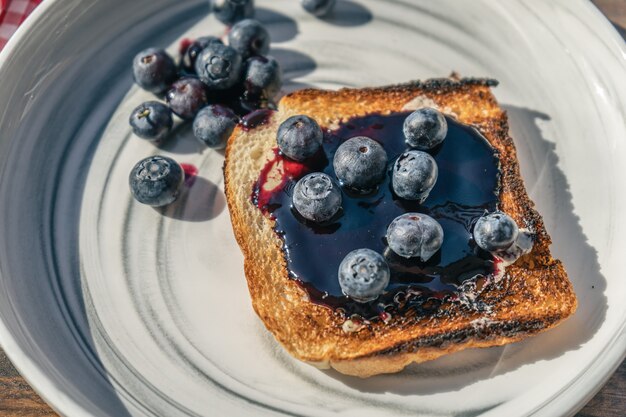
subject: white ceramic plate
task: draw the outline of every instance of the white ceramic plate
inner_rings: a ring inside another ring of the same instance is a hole
[[[173,52],[180,37],[223,32],[223,27],[207,15],[206,1],[152,0],[46,0],[0,55],[0,342],[15,365],[52,406],[65,415],[125,416],[234,415],[462,415],[515,416],[572,414],[588,400],[621,361],[626,350],[626,256],[626,188],[623,171],[626,158],[626,49],[622,40],[591,3],[580,1],[419,1],[341,0],[334,19],[322,22],[303,13],[296,0],[259,0],[259,18],[267,24],[274,40],[272,53],[284,64],[287,91],[306,86],[327,87],[380,85],[449,74],[453,69],[464,75],[496,77],[502,83],[494,92],[509,114],[524,179],[554,241],[552,249],[568,270],[580,302],[578,313],[557,329],[511,346],[463,352],[392,375],[358,380],[296,362],[282,351],[252,312],[243,274],[241,254],[233,239],[222,189],[222,153],[200,148],[185,130],[161,150],[132,136],[126,121],[131,108],[150,96],[132,86],[129,63],[136,52],[147,45],[170,45]],[[182,201],[162,213],[133,202],[127,188],[127,174],[137,159],[160,152],[198,167],[200,176]]]

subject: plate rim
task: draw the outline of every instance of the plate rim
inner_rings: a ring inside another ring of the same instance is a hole
[[[548,401],[538,405],[530,414],[551,415],[556,412],[555,405],[566,406],[557,410],[564,415],[572,415],[584,407],[600,390],[626,358],[626,319],[612,336],[612,340],[604,346],[603,354],[596,357],[576,379],[564,387]],[[20,347],[5,323],[4,317],[0,316],[0,346],[13,365],[36,393],[56,412],[61,415],[92,415],[92,413],[74,398],[66,395],[63,390],[58,388],[47,372],[30,360]],[[611,42],[611,50],[619,52],[626,63],[626,42],[613,25],[591,0],[568,3],[571,11],[589,18],[588,24],[599,27],[604,27],[606,34],[596,36],[596,40],[608,37]],[[4,67],[11,56],[17,49],[22,40],[28,36],[31,28],[37,25],[52,10],[65,0],[47,0],[39,4],[18,28],[0,52],[0,67]],[[499,406],[485,414],[489,416],[498,412]],[[564,8],[563,4],[555,3],[555,8]],[[615,56],[606,56],[618,64]],[[611,76],[611,83],[613,86],[616,80]],[[626,93],[617,94],[626,98]],[[602,362],[603,366],[592,366]],[[0,272],[0,280],[4,279]]]
[[[64,395],[63,391],[56,387],[53,380],[43,370],[28,359],[5,324],[4,318],[0,316],[0,346],[14,367],[35,393],[40,396],[49,407],[59,415],[90,415],[89,411],[72,397]],[[43,19],[50,9],[63,0],[47,0],[40,3],[18,27],[0,52],[0,67],[4,66],[8,59],[17,49],[23,38],[29,35],[30,29]],[[0,271],[0,281],[5,279]]]

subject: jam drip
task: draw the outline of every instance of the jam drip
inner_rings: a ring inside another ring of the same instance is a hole
[[[422,204],[397,198],[391,190],[391,167],[398,156],[407,150],[402,129],[407,112],[388,115],[371,115],[350,119],[334,130],[326,131],[321,152],[303,163],[291,162],[276,150],[272,159],[267,162],[252,193],[253,202],[265,213],[275,219],[275,230],[284,242],[283,248],[290,275],[306,289],[312,301],[339,311],[348,316],[356,314],[366,319],[382,318],[410,309],[417,314],[434,314],[444,300],[463,298],[463,289],[477,287],[468,284],[492,275],[495,270],[493,257],[477,248],[470,237],[473,223],[485,212],[497,209],[500,181],[499,160],[496,152],[475,129],[448,118],[448,134],[443,143],[429,152],[436,160],[439,170],[438,180],[427,200]],[[344,190],[342,211],[330,224],[319,225],[303,220],[291,207],[291,194],[297,180],[309,172],[323,171],[336,179],[331,161],[338,146],[346,140],[356,136],[367,136],[382,144],[389,158],[388,174],[377,190],[367,195],[352,195]],[[357,248],[369,248],[385,255],[391,270],[391,280],[386,293],[370,303],[358,303],[342,295],[337,276],[338,266],[347,253]],[[444,231],[444,242],[441,250],[427,262],[399,257],[388,249],[385,240],[386,228],[394,218],[408,212],[425,213],[439,221]]]
[[[266,124],[271,116],[274,110],[268,109],[257,109],[247,114],[241,118],[240,124],[244,131],[248,131],[262,125]]]

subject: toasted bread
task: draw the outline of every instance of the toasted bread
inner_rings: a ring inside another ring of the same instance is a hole
[[[549,249],[550,241],[541,217],[527,195],[520,173],[514,144],[508,132],[507,115],[498,105],[490,89],[498,84],[494,79],[444,78],[378,88],[326,90],[306,89],[284,96],[266,124],[253,129],[236,128],[228,142],[224,171],[226,194],[234,232],[245,258],[245,272],[254,309],[267,328],[292,356],[322,368],[332,367],[342,373],[362,377],[399,371],[412,362],[418,363],[468,348],[497,346],[517,341],[555,326],[576,311],[577,300],[562,264],[552,257]],[[388,321],[372,321],[354,331],[346,331],[346,317],[334,310],[311,302],[306,291],[289,276],[281,239],[274,231],[274,221],[251,202],[251,194],[260,172],[276,144],[276,134],[279,124],[290,116],[304,114],[314,118],[321,126],[330,127],[347,118],[374,113],[387,113],[413,109],[424,105],[435,106],[458,121],[476,127],[499,153],[501,168],[500,209],[515,219],[518,224],[535,232],[534,248],[507,268],[502,278],[487,285],[478,297],[490,308],[476,312],[458,303],[445,302],[436,315],[426,317],[414,315],[394,316]]]

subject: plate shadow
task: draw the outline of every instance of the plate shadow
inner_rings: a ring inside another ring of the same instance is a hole
[[[269,32],[272,43],[286,42],[294,38],[298,33],[298,25],[294,19],[282,13],[264,8],[258,7],[255,11],[255,19],[259,21],[265,25]]]
[[[200,176],[195,176],[186,180],[186,189],[175,202],[168,206],[163,208],[155,208],[159,213],[169,218],[191,222],[201,222],[210,220],[218,216],[226,207],[226,200],[224,194],[216,184]]]
[[[320,20],[336,26],[351,27],[361,26],[366,24],[372,20],[373,15],[369,9],[363,5],[350,0],[338,0],[333,10],[326,16],[318,19]]]

